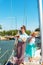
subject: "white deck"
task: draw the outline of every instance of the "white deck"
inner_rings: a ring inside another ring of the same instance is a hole
[[[9,61],[14,64],[15,64],[14,60],[15,62],[14,53],[14,49],[10,57],[5,65],[7,65],[7,64]],[[31,62],[27,61],[29,62],[24,62],[24,65],[40,65],[42,64],[39,64],[39,60],[38,62],[33,61]],[[22,65],[21,63],[20,65]]]

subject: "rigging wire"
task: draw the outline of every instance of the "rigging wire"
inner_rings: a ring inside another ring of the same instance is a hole
[[[39,29],[40,27],[40,13],[39,4],[39,0],[37,0],[37,6],[38,12],[39,24]]]
[[[26,9],[26,0],[24,0],[24,13],[23,22],[23,26],[24,24],[27,28],[27,20]]]
[[[15,15],[15,25],[17,31],[17,17]]]

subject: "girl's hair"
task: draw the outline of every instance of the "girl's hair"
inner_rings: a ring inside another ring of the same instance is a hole
[[[26,27],[24,25],[20,28],[23,29],[26,31]]]
[[[22,34],[21,30],[20,29],[19,33]]]

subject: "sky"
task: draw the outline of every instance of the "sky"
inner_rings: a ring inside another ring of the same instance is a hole
[[[38,9],[38,5],[37,0],[0,0],[0,23],[2,26],[3,30],[7,30],[16,29],[21,29],[19,28],[23,25],[25,25],[27,29],[33,31],[37,28],[39,27],[39,22]]]
[[[43,0],[42,1],[42,11],[43,9]]]
[[[43,20],[43,0],[42,1],[42,22]],[[43,25],[42,24],[42,26],[43,26]]]

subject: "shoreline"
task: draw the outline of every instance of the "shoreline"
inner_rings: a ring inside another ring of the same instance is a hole
[[[0,36],[0,40],[14,40],[14,36]]]

